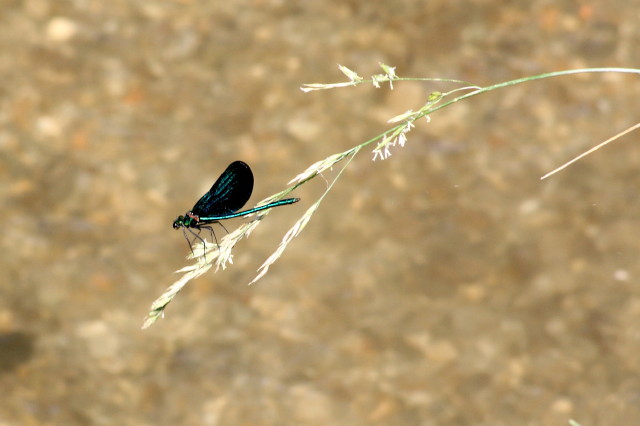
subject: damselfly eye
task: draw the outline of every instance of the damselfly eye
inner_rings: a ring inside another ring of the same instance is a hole
[[[181,228],[179,227],[183,226],[184,218],[183,216],[179,216],[173,223],[173,228],[176,229]]]

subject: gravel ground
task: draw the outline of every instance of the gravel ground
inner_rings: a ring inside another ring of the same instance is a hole
[[[430,92],[451,90],[455,84],[410,82],[306,93],[299,91],[300,84],[343,81],[338,62],[366,77],[379,72],[379,61],[396,67],[399,76],[453,78],[484,85],[557,70],[601,66],[640,66],[639,2],[469,2],[403,0],[391,2],[176,1],[87,1],[4,0],[0,9],[0,204],[3,220],[0,290],[0,425],[565,425],[573,418],[585,426],[640,424],[640,265],[639,148],[630,143],[638,134],[629,135],[547,180],[538,179],[556,166],[637,122],[640,103],[638,76],[616,74],[578,75],[532,82],[495,91],[449,107],[416,124],[404,148],[395,147],[390,158],[373,162],[369,147],[352,161],[303,232],[259,283],[246,286],[294,222],[323,194],[339,167],[295,190],[302,202],[272,211],[249,238],[236,245],[233,267],[194,280],[169,306],[164,318],[145,331],[139,328],[151,302],[174,280],[188,250],[181,233],[170,228],[173,220],[192,206],[230,162],[241,159],[253,166],[256,182],[250,205],[284,188],[287,182],[313,163],[384,132],[388,118],[423,105]],[[224,224],[230,231],[244,222],[241,218]]]

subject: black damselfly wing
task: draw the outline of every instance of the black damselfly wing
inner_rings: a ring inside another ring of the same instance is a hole
[[[254,183],[254,178],[251,170],[247,164],[241,161],[235,161],[229,165],[216,181],[208,192],[201,197],[191,211],[195,215],[200,217],[213,216],[221,216],[234,213],[244,206],[251,196]]]

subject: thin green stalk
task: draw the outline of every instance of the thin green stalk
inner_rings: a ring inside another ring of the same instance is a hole
[[[398,77],[395,73],[395,68],[380,63],[383,73],[374,75],[369,79],[364,79],[355,72],[339,64],[340,70],[350,81],[330,84],[306,84],[301,88],[304,92],[354,86],[369,82],[379,89],[382,83],[388,83],[393,90],[393,82],[410,81],[455,83],[462,86],[445,93],[435,92],[430,94],[425,105],[415,112],[410,110],[389,120],[392,123],[398,123],[382,133],[345,151],[337,153],[315,163],[289,182],[289,186],[282,191],[262,201],[258,205],[268,203],[282,198],[343,160],[348,159],[322,195],[304,214],[287,233],[276,250],[263,264],[258,270],[258,274],[250,284],[255,282],[267,272],[270,266],[283,252],[291,240],[297,236],[307,224],[327,194],[331,190],[346,168],[362,148],[378,142],[374,150],[374,160],[379,157],[384,160],[390,156],[390,147],[399,145],[403,147],[407,140],[407,134],[414,126],[414,122],[421,118],[429,118],[431,114],[452,104],[487,92],[537,80],[575,74],[612,72],[640,74],[640,69],[618,68],[591,68],[559,71],[521,78],[484,87],[476,86],[465,81],[436,78],[416,78]],[[196,263],[179,271],[186,273],[172,285],[152,305],[143,327],[147,327],[163,316],[166,306],[189,281],[203,274],[216,263],[217,267],[225,268],[227,263],[232,263],[232,249],[238,241],[251,233],[269,211],[266,210],[257,214],[253,220],[244,224],[221,240],[219,245],[208,244],[195,247],[197,255],[188,257],[196,259]],[[458,91],[469,91],[468,93],[446,100]],[[606,141],[596,148],[610,142]]]

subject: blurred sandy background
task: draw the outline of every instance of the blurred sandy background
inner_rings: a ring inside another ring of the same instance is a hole
[[[257,180],[250,205],[273,193],[314,162],[373,137],[387,128],[386,119],[423,104],[429,92],[454,86],[399,82],[394,91],[367,86],[306,94],[297,89],[303,83],[342,81],[337,62],[368,76],[378,72],[378,61],[395,66],[400,76],[456,78],[483,85],[561,69],[602,66],[640,67],[640,1],[367,1],[299,2],[269,1],[82,1],[0,0],[0,206],[2,211],[0,301],[0,425],[565,425],[571,417],[586,425],[640,424],[640,197],[640,150],[635,133],[544,182],[538,178],[565,161],[638,121],[640,80],[630,75],[583,75],[540,81],[491,93],[440,111],[411,132],[407,146],[382,163],[364,151],[349,167],[302,234],[260,283],[246,286],[292,224],[327,187],[319,178],[294,193],[302,202],[272,212],[250,238],[237,245],[232,269],[208,274],[188,286],[169,307],[165,318],[144,332],[139,329],[150,304],[175,278],[173,271],[185,265],[186,243],[170,223],[192,206],[230,162],[240,158],[252,166]]]

